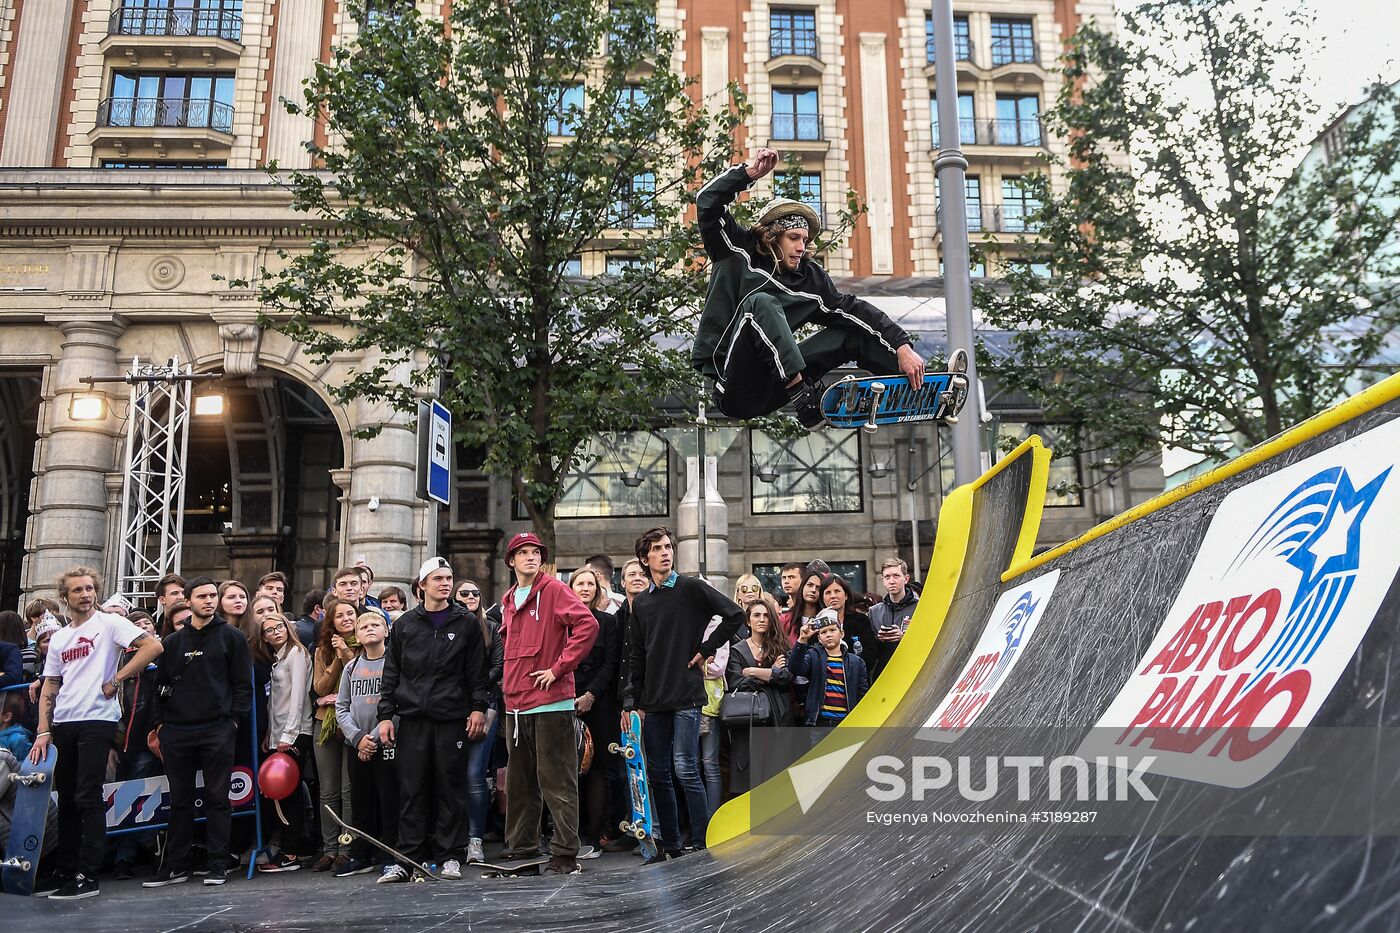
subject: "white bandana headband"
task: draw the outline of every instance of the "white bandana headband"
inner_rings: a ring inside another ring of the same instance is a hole
[[[799,228],[810,231],[810,226],[807,218],[802,215],[797,213],[793,213],[777,218],[774,222],[777,227],[787,230],[795,229]]]

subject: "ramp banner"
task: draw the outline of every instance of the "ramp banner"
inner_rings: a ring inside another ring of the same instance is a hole
[[[107,831],[137,829],[147,826],[161,826],[168,821],[170,803],[168,779],[163,775],[104,784]],[[235,812],[253,808],[256,787],[252,772],[247,766],[238,765],[233,768],[230,781],[229,797]],[[204,817],[203,782],[202,772],[196,773],[195,815],[197,819]]]
[[[1400,566],[1400,548],[1395,547],[1394,522],[1400,511],[1400,479],[1395,468],[1400,449],[1400,421],[1391,421],[1231,492],[1220,503],[1180,592],[1144,656],[1078,751],[1082,757],[1125,756],[1134,764],[1151,759],[1146,771],[1234,788],[1251,786],[1275,769],[1316,714],[1365,636]]]

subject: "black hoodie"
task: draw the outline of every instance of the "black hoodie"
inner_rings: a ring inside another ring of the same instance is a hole
[[[396,716],[424,718],[441,721],[466,720],[472,712],[486,712],[492,687],[488,674],[489,658],[478,619],[457,603],[448,601],[448,619],[439,630],[433,627],[422,604],[406,612],[393,624],[387,641],[378,714],[380,722]]]
[[[164,639],[164,652],[158,657],[156,677],[157,700],[154,723],[175,726],[203,726],[225,721],[233,722],[247,715],[251,706],[253,673],[250,650],[245,636],[217,614],[202,628],[188,625]]]

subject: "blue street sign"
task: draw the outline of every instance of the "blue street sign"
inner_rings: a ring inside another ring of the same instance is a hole
[[[434,399],[431,404],[429,415],[428,440],[427,497],[444,505],[450,504],[452,482],[451,459],[451,412]]]

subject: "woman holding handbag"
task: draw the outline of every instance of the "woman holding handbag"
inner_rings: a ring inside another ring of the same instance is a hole
[[[791,719],[790,687],[793,680],[786,663],[790,645],[779,619],[779,607],[771,595],[763,593],[747,607],[745,614],[749,636],[731,646],[726,679],[729,688],[721,704],[721,719],[730,731],[730,792],[736,794],[746,792],[750,786],[750,760],[751,730],[758,727],[789,724]]]

